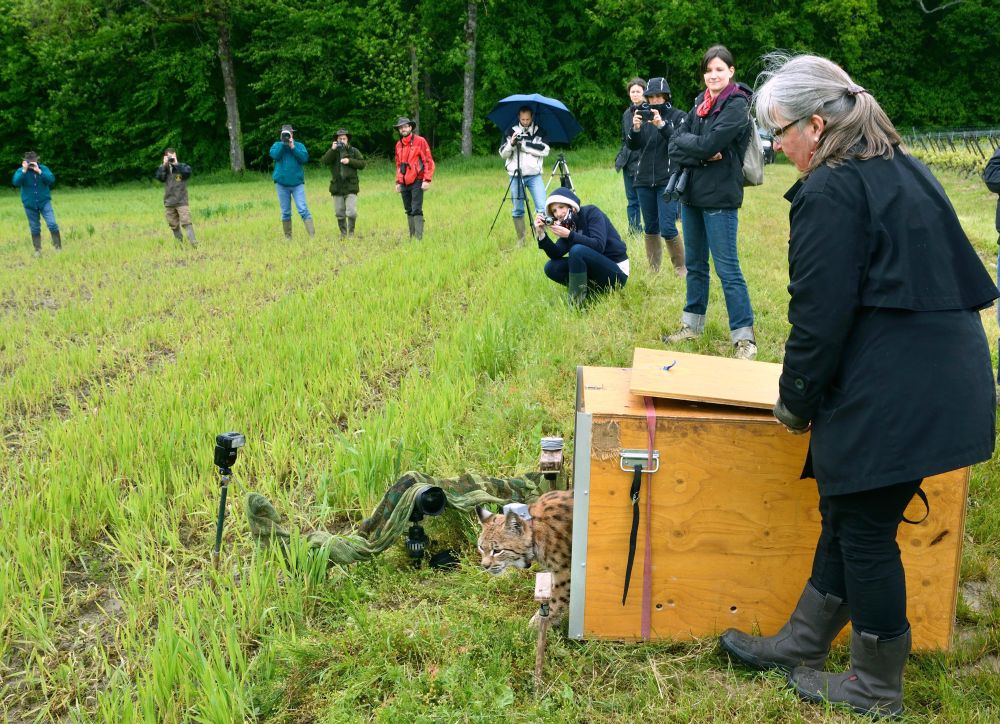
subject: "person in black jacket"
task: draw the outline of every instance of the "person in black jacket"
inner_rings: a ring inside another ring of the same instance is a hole
[[[673,127],[686,115],[670,105],[671,91],[664,77],[654,77],[649,80],[644,91],[646,105],[635,109],[626,138],[629,150],[638,153],[633,182],[640,204],[644,225],[646,255],[652,270],[658,273],[661,263],[664,243],[666,243],[675,272],[683,278],[686,274],[684,251],[676,226],[677,202],[662,195],[670,178],[670,165],[668,155],[669,138]]]
[[[631,103],[625,110],[622,117],[621,146],[615,160],[615,170],[622,172],[625,193],[627,204],[627,217],[628,229],[630,234],[642,233],[641,216],[639,201],[633,185],[633,179],[639,154],[628,147],[627,138],[632,126],[632,121],[635,111],[644,101],[645,80],[636,76],[627,83],[627,92]]]
[[[550,257],[543,271],[553,281],[568,287],[570,304],[579,308],[584,303],[589,289],[604,292],[616,286],[623,287],[628,280],[629,262],[626,246],[606,214],[594,205],[581,206],[579,199],[571,189],[562,186],[551,193],[546,200],[545,213],[536,214],[534,226],[538,246]],[[551,241],[546,232],[547,227],[557,238],[556,242]]]
[[[166,220],[177,242],[183,242],[181,227],[186,231],[190,243],[193,248],[197,246],[189,205],[187,181],[193,173],[190,165],[178,162],[177,153],[174,148],[167,148],[164,153],[161,164],[155,171],[155,178],[164,183],[164,203]]]
[[[998,147],[991,158],[988,162],[983,174],[984,181],[988,189],[992,192],[1000,194],[1000,147]],[[1000,234],[1000,199],[998,199],[996,214],[995,225],[996,231]],[[998,405],[1000,405],[1000,361],[998,361],[997,383],[998,387]],[[997,268],[997,278],[1000,279],[1000,253],[998,253]],[[998,305],[998,324],[1000,324],[1000,305]],[[1000,244],[1000,236],[998,237],[998,244]]]
[[[351,144],[351,136],[347,129],[342,127],[338,129],[330,148],[321,159],[321,163],[329,167],[331,174],[331,180],[329,188],[332,198],[341,238],[354,237],[357,215],[357,198],[360,188],[358,171],[365,168],[367,163],[361,151]]]
[[[831,61],[807,54],[793,58],[774,53],[755,97],[757,123],[772,131],[780,147],[802,174],[785,196],[790,202],[788,334],[774,415],[794,434],[812,430],[803,476],[816,478],[822,520],[811,575],[788,622],[774,637],[751,636],[730,628],[720,642],[733,659],[753,667],[791,670],[789,681],[803,699],[848,705],[859,712],[885,717],[902,713],[903,672],[911,642],[904,571],[896,538],[897,528],[922,479],[989,459],[994,447],[996,411],[990,353],[979,312],[998,297],[998,290],[963,230],[943,189],[927,168],[907,153],[896,130],[873,96]],[[849,620],[853,627],[850,670],[844,673],[823,672],[832,641]]]
[[[714,261],[715,269],[721,281],[729,319],[730,337],[737,358],[752,359],[758,351],[753,327],[754,317],[747,286],[740,265],[737,250],[738,211],[743,199],[742,159],[753,129],[748,116],[750,89],[733,81],[735,70],[732,55],[724,46],[718,45],[708,49],[700,64],[707,90],[698,97],[683,126],[672,134],[668,153],[673,162],[688,169],[687,183],[681,195],[687,294],[679,331],[663,337],[665,343],[674,344],[700,336],[704,328],[709,297],[709,254]]]

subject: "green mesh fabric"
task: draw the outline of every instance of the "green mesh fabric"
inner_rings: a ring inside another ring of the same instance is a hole
[[[490,504],[501,505],[512,502],[530,503],[548,489],[547,480],[539,473],[529,473],[513,478],[494,478],[468,473],[455,478],[437,478],[415,471],[410,471],[401,476],[390,488],[370,516],[363,521],[355,533],[336,535],[321,531],[310,532],[304,536],[311,547],[319,550],[332,563],[347,564],[365,560],[385,550],[406,533],[415,499],[423,490],[433,486],[440,487],[445,493],[448,505],[462,511],[471,511],[477,506]],[[251,492],[246,499],[246,510],[252,535],[263,545],[276,541],[283,545],[289,541],[290,533],[280,525],[280,515],[263,495]]]

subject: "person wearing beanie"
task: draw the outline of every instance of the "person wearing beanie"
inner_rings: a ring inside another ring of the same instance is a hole
[[[357,213],[357,197],[359,189],[358,171],[366,167],[366,161],[360,151],[350,143],[350,135],[346,128],[340,128],[336,133],[336,137],[330,148],[321,159],[321,163],[329,167],[331,174],[330,192],[332,197],[341,239],[354,236]]]
[[[628,282],[629,262],[626,245],[606,214],[594,205],[581,206],[579,198],[570,188],[561,187],[554,190],[545,201],[545,213],[536,214],[534,226],[539,248],[550,257],[544,268],[545,275],[554,281],[568,287],[570,305],[577,307],[582,306],[590,289],[603,292],[615,287],[622,287]],[[548,236],[547,227],[557,239],[554,243]]]
[[[415,133],[415,125],[408,117],[399,117],[395,125],[400,137],[395,146],[396,190],[400,194],[407,217],[410,238],[423,239],[424,219],[422,208],[424,192],[430,187],[435,167],[429,146],[425,138]]]
[[[526,232],[524,217],[527,191],[531,194],[536,212],[545,202],[545,186],[542,179],[543,163],[550,150],[544,139],[545,131],[534,122],[534,114],[530,107],[524,106],[518,110],[518,124],[512,127],[500,146],[499,153],[505,162],[505,167],[510,178],[509,184],[513,207],[512,216],[519,245],[523,246]]]
[[[673,170],[668,155],[669,139],[674,128],[686,115],[670,105],[671,92],[665,78],[655,77],[649,80],[644,91],[646,103],[634,110],[626,138],[627,147],[638,154],[632,181],[640,205],[644,228],[646,254],[651,270],[658,273],[660,267],[665,243],[675,272],[680,277],[686,276],[684,248],[677,229],[678,202],[663,195]]]
[[[290,124],[281,126],[280,139],[271,146],[269,154],[275,162],[272,178],[275,184],[280,206],[283,232],[286,239],[292,239],[291,203],[293,199],[310,238],[315,236],[314,222],[306,202],[303,167],[308,161],[308,151],[304,144],[294,139],[294,129]]]
[[[35,257],[41,256],[41,231],[40,218],[44,220],[51,234],[53,246],[57,251],[61,249],[61,234],[51,205],[51,189],[55,183],[55,176],[46,165],[40,163],[37,152],[28,151],[24,155],[20,168],[16,169],[12,179],[12,185],[19,188],[22,202],[28,221]]]

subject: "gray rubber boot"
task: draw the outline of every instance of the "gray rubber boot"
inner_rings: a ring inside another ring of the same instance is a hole
[[[56,250],[61,250],[62,246],[61,239],[61,231],[55,231],[51,233],[52,241],[53,245]]]
[[[421,214],[420,216],[413,216],[414,224],[414,232],[415,238],[419,240],[423,238],[424,226],[424,218]]]
[[[183,236],[181,231],[179,227],[175,228],[171,227],[172,232],[174,237],[177,241],[183,241]]]
[[[855,712],[879,718],[897,718],[903,713],[903,672],[911,646],[911,628],[904,633],[891,639],[880,639],[876,635],[853,630],[851,642],[851,669],[845,673],[833,674],[802,667],[795,668],[789,678],[789,682],[801,698],[813,702],[849,705]]]
[[[34,256],[38,257],[41,253],[41,233],[37,234],[33,234],[31,235],[34,252]]]
[[[304,224],[307,232],[310,238],[315,237],[315,228],[313,219],[311,217],[304,220]]]
[[[193,228],[193,225],[184,225],[184,226],[189,242],[192,247],[197,247],[198,245]]]
[[[585,272],[570,272],[568,276],[568,286],[569,302],[572,307],[581,308],[585,302],[587,296],[588,286],[588,279]]]
[[[409,235],[411,239],[415,236],[415,220],[414,222],[415,217],[409,215],[407,216]]]
[[[653,272],[658,272],[662,263],[663,246],[660,234],[644,234],[646,254],[650,267]]]
[[[284,236],[288,240],[292,239],[292,222],[289,218],[288,220],[282,220],[282,224]]]
[[[829,654],[832,642],[850,619],[849,606],[841,599],[831,594],[823,595],[808,581],[787,623],[773,636],[767,637],[753,636],[734,629],[727,629],[720,638],[720,645],[734,660],[757,670],[780,669],[787,672],[798,666],[808,666],[815,669],[822,669]]]
[[[347,221],[345,217],[337,217],[337,222],[340,232],[340,238],[345,238],[348,233],[348,228]]]
[[[355,234],[356,217],[347,217],[347,234],[349,238],[354,238]]]
[[[526,228],[524,217],[515,217],[513,220],[517,238],[518,246],[524,246],[525,242]]]
[[[669,254],[672,265],[678,277],[683,278],[687,276],[687,269],[685,263],[685,252],[683,242],[679,236],[664,240]]]

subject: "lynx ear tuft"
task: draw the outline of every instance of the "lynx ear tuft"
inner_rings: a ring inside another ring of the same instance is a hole
[[[494,515],[490,511],[485,508],[477,505],[475,509],[481,523],[485,523]]]

